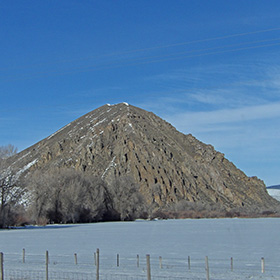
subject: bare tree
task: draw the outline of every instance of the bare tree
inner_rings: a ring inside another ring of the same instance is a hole
[[[24,190],[15,179],[15,176],[12,174],[6,174],[3,171],[0,175],[0,228],[4,228],[14,224],[15,221],[15,217],[17,209],[16,209],[21,203],[21,198],[22,198],[24,194]]]
[[[17,149],[14,145],[10,144],[9,144],[5,146],[0,146],[0,159],[4,159],[9,157],[17,153]]]
[[[9,145],[5,146],[1,146],[0,149],[0,228],[4,228],[13,224],[15,219],[16,211],[17,206],[21,204],[21,199],[24,193],[24,189],[21,187],[19,182],[18,182],[14,172],[5,164],[5,159],[15,154],[17,150],[13,145]]]
[[[28,188],[31,193],[31,199],[30,211],[32,218],[36,223],[48,222],[61,223],[91,222],[116,219],[114,210],[112,206],[112,201],[106,185],[103,180],[83,172],[72,169],[57,169],[44,172],[38,171],[34,172],[27,180],[27,184]]]
[[[25,185],[27,189],[30,194],[30,202],[28,211],[30,215],[31,220],[38,224],[47,223],[47,210],[49,206],[50,200],[52,197],[52,190],[50,186],[54,183],[53,176],[51,172],[42,172],[38,170],[25,180]]]
[[[81,222],[102,221],[108,213],[111,208],[110,198],[106,188],[106,185],[103,180],[88,174],[86,174],[80,171],[69,170],[64,170],[59,176],[64,176],[60,178],[64,185],[61,196],[61,206],[63,217],[64,222]]]
[[[139,185],[136,184],[132,178],[127,176],[122,176],[124,177],[117,178],[110,187],[109,191],[113,200],[113,206],[115,210],[119,213],[121,220],[134,220],[135,218],[139,218],[143,216],[146,211],[146,206],[142,195],[139,191]]]
[[[110,187],[102,179],[87,173],[68,168],[70,169],[62,169],[50,170],[45,172],[37,171],[32,174],[28,179],[28,188],[31,193],[31,202],[30,209],[33,220],[37,223],[47,222],[54,223],[60,222],[65,223],[92,222],[101,221],[124,220],[132,220],[142,216],[145,211],[145,204],[142,196],[139,191],[139,186],[135,184],[131,178],[127,177],[118,178]]]

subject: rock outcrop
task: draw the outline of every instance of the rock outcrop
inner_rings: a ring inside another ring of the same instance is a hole
[[[238,208],[252,210],[276,207],[280,204],[268,195],[264,183],[256,177],[248,177],[232,163],[225,158],[223,154],[215,150],[213,146],[204,144],[191,135],[185,135],[177,131],[173,126],[152,113],[130,105],[124,103],[115,105],[105,105],[89,113],[70,123],[40,142],[12,157],[7,160],[10,167],[19,175],[27,175],[35,170],[48,170],[52,168],[74,168],[99,177],[111,184],[120,176],[130,176],[138,185],[147,205],[153,205],[154,209],[166,208],[181,201],[199,202],[220,207],[226,211]]]

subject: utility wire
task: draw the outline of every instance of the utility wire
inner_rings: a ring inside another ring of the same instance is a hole
[[[225,48],[241,46],[246,45],[269,42],[278,41],[280,40],[280,37],[278,38],[263,40],[251,41],[243,43],[233,44],[225,45],[217,47],[208,48],[191,50],[187,51],[174,53],[162,55],[152,56],[141,57],[137,58],[131,59],[132,63],[134,61],[151,59],[155,58],[172,57],[170,56],[182,55],[190,53],[196,53],[200,52],[216,50]],[[118,62],[114,63],[111,64],[117,64]]]
[[[133,50],[125,52],[124,54],[128,53],[136,52],[140,52],[150,50],[158,49],[162,48],[166,48],[178,46],[187,45],[197,43],[212,41],[225,39],[237,37],[250,35],[269,32],[275,31],[279,31],[280,29],[280,28],[273,28],[271,29],[261,30],[257,31],[242,33],[238,33],[224,36],[208,38],[204,39],[189,41],[178,43],[166,45],[159,46],[146,48]],[[122,54],[124,53],[117,53],[119,54],[117,55]]]
[[[8,68],[11,69],[24,69],[36,66],[48,65],[60,63],[66,63],[78,61],[84,61],[96,58],[108,57],[124,55],[154,50],[174,47],[193,44],[198,43],[213,41],[227,39],[237,37],[247,36],[249,35],[258,34],[276,31],[280,31],[280,26],[279,28],[275,28],[255,31],[249,32],[240,33],[232,34],[224,36],[215,37],[184,42],[172,44],[156,46],[154,47],[150,47],[139,49],[130,50],[121,52],[117,52],[100,55],[93,56],[89,56],[85,58],[79,59],[64,60],[60,60],[53,62],[45,63],[31,64],[24,66],[13,68]],[[0,72],[1,71],[7,70],[7,68],[0,68]]]
[[[159,56],[154,56],[143,58],[134,59],[129,63],[120,63],[118,62],[105,65],[93,65],[85,67],[75,68],[69,71],[48,71],[37,73],[33,76],[27,75],[20,78],[9,78],[4,80],[8,81],[23,80],[39,77],[46,74],[47,76],[56,75],[64,75],[76,73],[82,73],[102,70],[118,68],[123,67],[141,65],[155,63],[184,59],[204,56],[222,54],[220,53],[225,53],[241,51],[275,46],[279,46],[280,42],[278,43],[253,46],[226,50],[216,51],[196,54],[190,55],[181,55],[183,54],[208,50],[213,50],[231,46],[238,46],[246,44],[250,44],[250,42],[244,43],[224,46],[220,47],[204,49],[200,50],[195,50],[181,53]],[[277,39],[258,41],[259,42],[272,41],[276,40],[280,40],[278,37]],[[179,54],[181,56],[173,57],[169,57]]]

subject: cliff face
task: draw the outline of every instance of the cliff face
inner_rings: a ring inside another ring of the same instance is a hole
[[[71,167],[99,177],[111,184],[120,176],[130,176],[139,186],[148,206],[153,203],[157,207],[164,207],[182,200],[193,202],[200,202],[219,205],[227,210],[238,207],[252,209],[257,207],[262,208],[277,206],[277,202],[269,196],[262,181],[254,177],[248,177],[225,158],[223,154],[217,151],[210,145],[204,144],[191,135],[185,135],[179,132],[168,123],[151,113],[130,105],[124,103],[115,105],[105,105],[77,119],[43,140],[13,157],[8,159],[9,166],[19,174],[28,174],[37,169],[48,170],[53,167],[57,168]]]

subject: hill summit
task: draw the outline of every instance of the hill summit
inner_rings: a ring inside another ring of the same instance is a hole
[[[114,185],[118,179],[126,177],[136,186],[143,199],[142,202],[151,213],[159,212],[172,213],[183,211],[187,213],[190,209],[195,210],[194,205],[198,205],[206,213],[210,209],[214,209],[223,215],[230,212],[260,213],[269,208],[278,207],[279,203],[268,195],[264,183],[256,177],[248,177],[232,163],[225,158],[223,154],[215,150],[213,146],[204,144],[190,134],[186,135],[177,131],[173,126],[152,113],[125,103],[113,105],[108,104],[90,112],[65,126],[41,141],[7,160],[18,176],[24,175],[26,177],[38,170],[44,172],[55,169],[74,169],[84,173],[93,175],[110,185]],[[126,187],[119,183],[118,188]]]

